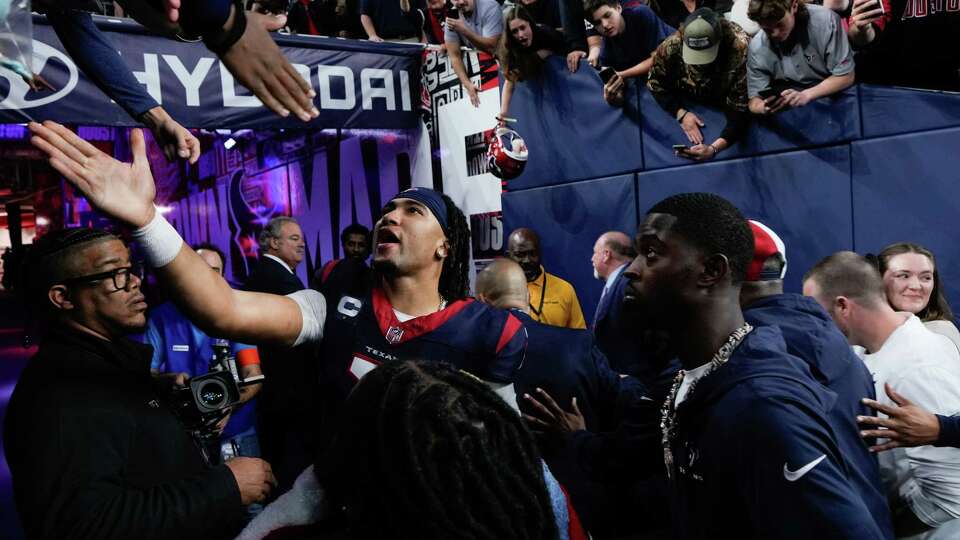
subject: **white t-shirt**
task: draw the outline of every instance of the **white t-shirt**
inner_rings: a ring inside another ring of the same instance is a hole
[[[892,333],[876,353],[861,355],[875,380],[877,400],[886,404],[893,404],[884,389],[884,383],[888,383],[899,393],[926,410],[936,414],[951,416],[960,413],[960,353],[950,340],[927,329],[916,316],[902,312],[905,322]],[[943,511],[960,517],[960,449],[923,446],[914,448],[899,448],[879,454],[881,477],[889,493],[910,506],[916,515],[928,525],[937,526],[943,523]]]

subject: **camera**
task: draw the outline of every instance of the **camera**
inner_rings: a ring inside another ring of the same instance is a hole
[[[207,374],[190,379],[187,386],[173,389],[169,395],[170,407],[189,431],[193,432],[202,439],[210,439],[218,437],[216,425],[230,411],[231,407],[240,401],[240,387],[255,381],[240,381],[237,371],[236,360],[227,341],[218,339],[213,342],[213,357],[210,362]],[[263,377],[257,377],[257,383]]]

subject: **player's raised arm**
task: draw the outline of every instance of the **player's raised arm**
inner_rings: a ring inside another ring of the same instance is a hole
[[[250,343],[272,343],[293,344],[300,334],[306,318],[310,337],[317,338],[322,299],[296,300],[282,296],[233,290],[221,276],[210,268],[179,236],[176,232],[154,209],[155,186],[146,156],[145,143],[140,129],[132,130],[130,138],[133,163],[123,163],[102,152],[60,124],[48,121],[43,124],[31,123],[29,127],[33,134],[30,142],[49,155],[50,164],[85,195],[94,206],[106,214],[137,228],[134,234],[143,245],[152,265],[170,290],[171,296],[193,322],[210,334]]]

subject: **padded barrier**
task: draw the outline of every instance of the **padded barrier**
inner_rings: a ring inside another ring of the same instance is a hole
[[[960,125],[960,94],[947,92],[866,85],[861,85],[859,89],[863,120],[863,137],[870,138],[936,129]]]
[[[574,285],[588,325],[592,320],[602,288],[602,283],[593,278],[591,260],[593,245],[600,234],[609,230],[620,230],[632,235],[637,224],[635,179],[633,174],[503,194],[504,230],[508,233],[520,227],[529,227],[537,231],[541,238],[542,263],[547,271],[569,281]]]
[[[784,288],[792,292],[800,292],[802,275],[825,254],[853,247],[848,146],[840,146],[783,154],[692,165],[686,167],[639,173],[637,190],[639,214],[641,219],[652,205],[673,194],[696,191],[712,192],[727,198],[739,208],[747,218],[756,219],[769,226],[781,236],[787,248],[788,267]]]
[[[591,274],[588,259],[597,235],[614,226],[628,232],[636,228],[636,210],[619,199],[624,176],[582,181],[592,170],[623,171],[630,166],[636,172],[639,215],[664,196],[685,191],[711,191],[729,198],[749,216],[769,224],[786,240],[789,262],[786,289],[799,292],[803,273],[822,257],[842,248],[873,253],[892,241],[910,240],[925,244],[936,253],[951,305],[960,312],[960,245],[956,231],[960,209],[957,166],[960,153],[960,94],[864,85],[753,125],[747,138],[723,153],[717,161],[699,164],[673,157],[671,146],[685,139],[675,120],[661,110],[645,88],[635,92],[636,103],[628,104],[622,118],[640,129],[643,144],[624,144],[627,130],[603,109],[599,79],[590,71],[568,78],[560,58],[548,62],[548,77],[571,81],[562,107],[542,101],[544,113],[534,129],[522,122],[517,127],[530,147],[532,168],[509,185],[512,192],[504,196],[504,219],[508,229],[522,224],[539,228],[544,238],[547,268],[570,280],[580,293],[588,319],[600,290]],[[604,110],[601,121],[571,130],[568,119],[556,120],[573,102],[579,112]],[[693,109],[705,117],[707,138],[717,136],[724,122],[721,112],[694,105]],[[539,112],[528,91],[515,93],[512,108],[531,118]],[[576,223],[565,224],[556,209],[582,207],[589,215],[575,214]],[[596,156],[589,168],[580,163],[568,167],[569,156]],[[546,185],[557,186],[546,190],[517,191]],[[571,226],[580,232],[573,234],[562,232]],[[608,191],[606,183],[614,183],[617,187]]]
[[[858,253],[877,252],[890,243],[901,241],[917,242],[932,250],[937,258],[937,266],[950,303],[956,314],[960,309],[960,236],[958,232],[960,209],[958,162],[960,154],[960,128],[943,130],[853,143],[851,156],[853,161],[852,187],[855,242]]]
[[[632,90],[626,115],[623,110],[609,106],[602,98],[602,84],[597,73],[584,61],[577,72],[572,74],[566,68],[565,59],[555,55],[548,58],[542,79],[521,82],[516,85],[508,114],[519,121],[511,126],[523,136],[529,147],[529,160],[522,175],[510,182],[510,189],[523,189],[615,175],[643,168],[636,91]]]

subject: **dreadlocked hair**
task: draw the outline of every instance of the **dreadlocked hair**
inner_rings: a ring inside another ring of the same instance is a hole
[[[439,282],[439,293],[448,301],[461,299],[469,296],[470,231],[463,213],[447,195],[441,194],[447,210],[447,220],[448,224],[447,237],[450,252],[444,260]]]
[[[345,519],[351,538],[378,539],[546,540],[556,538],[558,534],[535,441],[517,413],[501,398],[473,376],[436,362],[388,362],[366,375],[348,397],[328,454],[319,460],[315,470],[333,505]]]
[[[69,228],[49,232],[33,243],[23,263],[22,280],[23,299],[29,308],[42,312],[39,306],[48,306],[47,293],[51,286],[68,278],[77,277],[76,256],[81,249],[95,243],[110,240],[120,240],[117,236],[105,230],[81,228]]]

